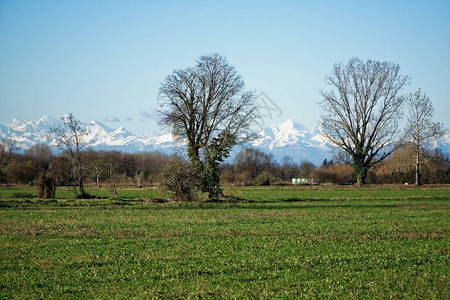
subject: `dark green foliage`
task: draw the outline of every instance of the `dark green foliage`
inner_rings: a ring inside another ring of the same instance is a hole
[[[354,170],[354,175],[357,179],[358,180],[357,184],[360,185],[366,183],[366,180],[370,166],[370,164],[366,163],[364,157],[356,157],[356,155],[353,159],[352,166]]]
[[[216,198],[220,195],[222,195],[222,190],[219,185],[220,179],[220,170],[219,166],[226,158],[230,156],[230,152],[232,148],[236,143],[236,135],[231,134],[227,131],[224,131],[216,137],[212,139],[212,141],[209,146],[205,155],[205,162],[203,191],[208,193],[208,197],[211,199]]]

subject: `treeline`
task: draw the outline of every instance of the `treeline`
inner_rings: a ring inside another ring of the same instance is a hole
[[[414,183],[416,174],[416,149],[412,146],[405,146],[398,149],[386,160],[369,170],[369,174],[368,179],[370,183],[380,184],[383,183]],[[421,150],[421,156],[422,160],[420,166],[420,170],[421,182],[424,184],[441,184],[450,183],[450,159],[449,154],[437,149],[431,150]]]
[[[127,185],[135,185],[139,187],[142,185],[152,185],[158,182],[158,170],[168,162],[175,159],[177,156],[157,152],[135,153],[124,153],[116,151],[101,151],[87,150],[82,152],[82,163],[84,182],[100,187],[102,185],[114,185],[118,184]],[[69,155],[63,154],[53,154],[52,149],[48,146],[44,144],[36,144],[28,149],[22,154],[6,151],[0,152],[2,158],[0,166],[0,183],[7,184],[25,184],[34,185],[38,179],[39,175],[45,173],[47,177],[52,178],[58,186],[63,186],[74,185],[77,178]]]
[[[319,167],[307,161],[296,163],[289,157],[283,157],[281,164],[276,163],[272,156],[255,149],[245,149],[236,156],[233,164],[226,164],[221,166],[221,180],[224,184],[247,185],[257,185],[290,184],[292,178],[300,178],[309,184],[321,184],[325,183],[340,184],[355,184],[357,179],[354,174],[354,170],[349,162],[351,160],[340,152],[333,160],[325,159]],[[416,165],[415,150],[412,146],[405,146],[399,148],[387,159],[369,169],[367,183],[380,184],[402,184],[407,183],[411,184],[415,182],[415,169]],[[450,183],[450,159],[449,155],[437,149],[422,152],[423,161],[421,166],[422,182],[426,184],[439,184]]]
[[[220,166],[220,180],[222,184],[231,185],[269,185],[292,184],[292,178],[302,178],[307,184],[352,184],[356,182],[352,166],[346,162],[345,158],[338,156],[331,160],[324,160],[322,164],[318,166],[306,161],[298,163],[289,157],[284,157],[280,163],[276,162],[272,155],[263,152],[256,149],[246,148],[239,152],[231,163],[225,163]],[[163,154],[159,152],[131,153],[123,153],[116,151],[98,151],[88,150],[83,152],[84,183],[99,187],[106,184],[114,189],[116,185],[134,185],[138,187],[145,185],[159,185],[161,168],[171,161],[180,160],[180,156]],[[54,155],[51,148],[44,144],[36,144],[22,154],[6,151],[0,151],[0,184],[25,184],[34,185],[42,173],[53,179],[56,185],[61,186],[75,185],[76,177],[69,155],[61,154]],[[402,147],[397,150],[385,161],[372,167],[368,173],[368,182],[376,184],[391,183],[399,184],[414,183],[415,175],[415,163],[414,150],[410,147]],[[436,149],[422,154],[424,158],[421,171],[423,184],[437,184],[450,183],[450,159],[448,154]]]

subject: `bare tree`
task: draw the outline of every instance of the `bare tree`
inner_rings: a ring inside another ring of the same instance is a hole
[[[252,148],[245,148],[236,155],[234,160],[236,173],[241,173],[248,172],[251,179],[255,178],[259,175],[265,170],[271,170],[274,164],[272,155],[268,155],[262,151]]]
[[[142,179],[143,179],[145,175],[143,171],[139,171],[141,172],[136,172],[135,176],[134,177],[134,178],[137,182],[137,187],[140,188],[142,187],[142,183],[141,185]]]
[[[41,143],[36,143],[25,151],[25,154],[31,156],[37,165],[39,169],[40,172],[44,172],[47,171],[53,159],[53,154],[52,150],[48,145]]]
[[[117,187],[117,175],[119,174],[121,167],[122,153],[117,151],[111,151],[105,153],[105,159],[104,157],[106,170],[110,181],[111,187],[110,185],[110,190],[113,196],[117,197],[118,196]]]
[[[10,160],[12,155],[16,149],[16,144],[14,140],[8,139],[0,139],[0,183],[2,182],[6,182],[7,178],[6,180],[5,168],[8,164]]]
[[[352,164],[358,185],[363,184],[367,176],[368,169],[375,164],[386,158],[394,149],[393,144],[398,132],[398,124],[402,115],[401,108],[405,98],[398,95],[404,85],[408,83],[408,76],[399,74],[399,64],[369,60],[365,62],[357,58],[352,58],[345,66],[341,63],[335,64],[332,73],[324,78],[326,83],[332,87],[332,91],[321,91],[323,99],[321,103],[324,112],[321,116],[321,125],[325,136],[330,142],[348,153],[352,159]]]
[[[298,175],[299,176],[303,178],[307,178],[308,179],[315,168],[314,164],[308,161],[303,161],[300,165],[299,170],[300,168],[300,171]]]
[[[92,166],[92,172],[95,177],[97,188],[100,188],[100,179],[105,168],[105,163],[103,159],[94,159],[90,164],[91,168]]]
[[[10,139],[0,139],[0,168],[6,165],[10,159],[17,147],[15,141]]]
[[[57,141],[57,147],[63,151],[70,159],[75,177],[77,181],[75,188],[76,196],[82,198],[88,198],[89,196],[84,189],[84,183],[85,171],[83,150],[86,146],[85,137],[88,133],[83,127],[81,122],[77,120],[71,113],[61,118],[62,122],[59,126],[50,127],[49,133]]]
[[[421,157],[424,152],[424,148],[431,142],[444,135],[445,129],[441,123],[433,122],[434,109],[432,103],[427,95],[422,93],[420,89],[413,94],[409,94],[408,98],[408,116],[407,135],[409,140],[414,146],[416,158],[415,179],[415,185],[421,185],[420,170],[420,165]]]
[[[241,135],[244,131],[248,130],[257,117],[257,107],[254,92],[244,91],[244,83],[241,76],[237,72],[234,66],[230,65],[225,57],[215,54],[200,57],[195,67],[177,70],[167,77],[161,85],[159,93],[159,100],[162,108],[160,112],[163,116],[161,125],[170,127],[174,136],[187,141],[187,154],[197,174],[203,178],[202,189],[208,192],[210,197],[216,197],[222,192],[218,188],[218,176],[205,176],[204,171],[208,163],[215,174],[219,172],[218,166],[215,162],[222,160],[229,154],[229,150],[237,143],[242,142]],[[221,143],[219,148],[217,143]]]

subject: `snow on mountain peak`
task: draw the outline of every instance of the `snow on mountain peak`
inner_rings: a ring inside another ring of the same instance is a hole
[[[320,127],[316,127],[310,130],[305,129],[303,125],[295,123],[291,118],[280,124],[268,126],[261,131],[258,138],[243,146],[252,147],[273,155],[274,159],[280,162],[284,156],[289,156],[297,162],[305,160],[318,164],[325,158],[331,158],[331,147],[327,140],[321,133]],[[162,151],[166,153],[175,153],[186,147],[184,142],[175,139],[171,134],[136,135],[128,131],[123,126],[116,129],[107,126],[97,121],[82,124],[88,132],[86,140],[91,148],[97,150],[115,150],[127,152],[154,151]],[[48,137],[48,128],[60,124],[60,120],[45,116],[34,123],[30,121],[14,119],[9,125],[0,125],[0,138],[9,138],[14,140],[23,151],[36,143],[45,143],[52,145],[53,140]],[[441,145],[448,151],[450,137]],[[235,155],[241,148],[237,147],[233,150]]]
[[[37,121],[35,123],[40,129],[45,130],[49,130],[51,127],[56,125],[59,124],[59,120],[45,115]]]
[[[295,123],[292,119],[288,119],[288,120],[280,124],[276,125],[271,125],[260,133],[258,139],[252,144],[255,146],[260,146],[265,145],[271,150],[278,147],[282,147],[298,143],[299,138],[305,138],[307,132],[302,124]]]
[[[285,131],[285,132],[289,131],[293,132],[297,131],[304,131],[305,129],[305,127],[301,124],[295,122],[291,119],[287,119],[286,121],[276,126],[281,130],[279,131]]]
[[[11,123],[7,125],[7,126],[16,131],[23,132],[34,132],[37,130],[37,126],[32,122],[27,120],[24,120],[12,119]]]

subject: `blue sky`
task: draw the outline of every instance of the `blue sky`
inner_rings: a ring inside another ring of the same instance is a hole
[[[98,120],[112,127],[123,126],[137,134],[151,133],[160,131],[155,121],[158,89],[162,80],[175,69],[193,66],[199,56],[215,52],[222,53],[244,78],[247,88],[259,92],[263,91],[282,111],[281,116],[273,116],[267,123],[279,123],[289,118],[310,128],[316,125],[320,115],[319,90],[325,89],[324,76],[330,73],[335,62],[347,62],[351,57],[395,62],[400,65],[402,74],[411,76],[411,84],[403,92],[411,92],[421,88],[432,100],[436,110],[435,118],[449,127],[450,97],[450,1],[135,1],[38,1],[0,0],[0,124],[9,123],[12,118],[36,120],[45,114],[55,117],[71,112],[82,121]]]

